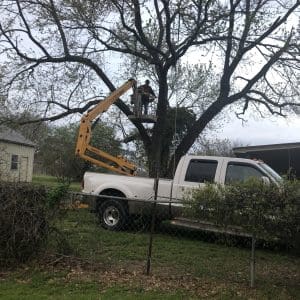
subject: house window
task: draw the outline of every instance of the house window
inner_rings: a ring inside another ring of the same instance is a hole
[[[11,157],[11,170],[18,170],[18,155],[14,155],[14,153]]]

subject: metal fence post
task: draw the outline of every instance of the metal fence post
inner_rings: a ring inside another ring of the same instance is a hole
[[[254,235],[252,235],[251,248],[251,254],[250,271],[250,287],[253,288],[255,284],[255,253],[255,249],[256,239]]]
[[[152,204],[151,224],[149,239],[149,243],[147,261],[146,270],[146,274],[149,275],[150,274],[151,264],[152,254],[153,236],[155,227],[156,213],[157,196],[158,192],[159,176],[159,172],[157,169],[156,179],[155,177],[154,184],[154,200]]]

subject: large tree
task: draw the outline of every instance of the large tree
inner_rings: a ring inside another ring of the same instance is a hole
[[[83,113],[100,100],[94,97],[99,95],[99,80],[112,92],[116,87],[106,65],[108,54],[110,60],[115,59],[118,55],[148,69],[157,78],[157,121],[150,131],[138,120],[131,121],[138,131],[148,157],[150,175],[154,174],[162,159],[164,133],[168,124],[166,117],[172,103],[170,96],[170,77],[182,59],[188,64],[195,64],[192,60],[213,71],[213,83],[209,82],[205,85],[193,86],[189,91],[196,103],[194,112],[196,117],[181,136],[173,155],[169,156],[167,166],[161,170],[162,175],[170,175],[174,164],[178,163],[179,158],[186,153],[205,128],[228,106],[239,103],[243,114],[251,105],[261,113],[268,112],[272,114],[284,115],[288,107],[299,104],[299,27],[297,28],[297,10],[300,4],[299,0],[288,1],[262,0],[230,0],[226,1],[208,0],[178,1],[162,0],[145,1],[131,0],[114,0],[108,1],[77,0],[2,0],[0,9],[1,17],[0,29],[1,37],[0,44],[1,54],[6,63],[4,73],[7,74],[2,83],[9,95],[17,104],[43,111],[43,120],[56,120],[75,113]],[[120,98],[115,104],[126,117],[132,114],[130,107]],[[177,78],[176,87],[187,87],[189,79],[184,82],[182,77]],[[215,97],[202,98],[204,90]],[[82,91],[86,101],[78,100]],[[180,101],[183,107],[187,105],[186,101]],[[181,89],[178,94],[183,94]]]

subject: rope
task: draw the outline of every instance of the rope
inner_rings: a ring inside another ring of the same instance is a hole
[[[177,87],[175,93],[176,105],[175,109],[174,128],[174,145],[173,164],[173,179],[175,174],[176,168],[176,155],[177,137],[177,125],[178,107],[178,92]],[[178,24],[177,37],[178,42],[180,38],[180,14],[179,12],[178,19]],[[175,63],[174,67],[175,73],[175,78],[177,84],[177,68]],[[179,59],[178,62],[180,61]],[[180,7],[179,8],[180,10]]]
[[[177,88],[175,92],[176,105],[175,110],[174,127],[174,146],[173,163],[173,169],[172,174],[173,172],[173,179],[175,174],[176,168],[176,155],[177,137],[177,126],[178,108],[178,95]],[[175,72],[175,79],[177,82],[177,69],[175,64],[174,68]]]
[[[134,77],[136,80],[137,76],[138,66],[138,61],[139,59],[136,55],[135,57],[135,66],[133,79]],[[134,48],[136,54],[137,52],[137,40],[135,40],[134,44]]]
[[[121,114],[121,112],[119,112],[119,117],[118,115],[120,122],[120,127],[123,135],[123,139],[124,139],[129,135],[127,135],[124,127],[122,123]]]

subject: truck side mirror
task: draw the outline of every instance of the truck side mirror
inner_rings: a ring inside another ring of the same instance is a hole
[[[262,182],[266,185],[270,185],[270,183],[271,183],[269,178],[266,176],[262,176],[264,177],[261,177]]]

